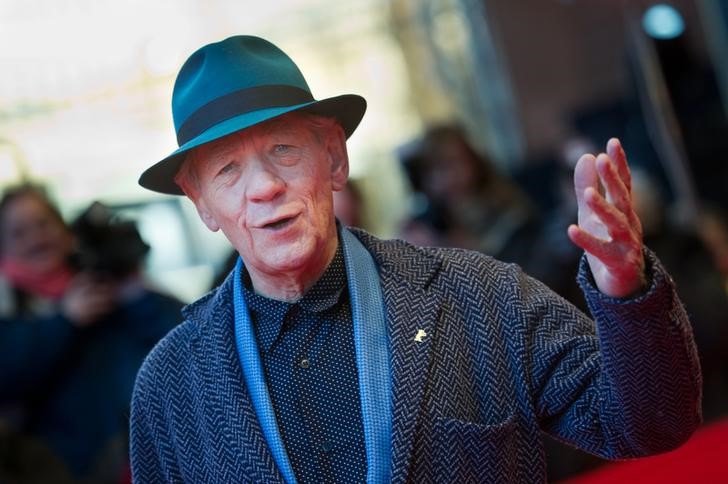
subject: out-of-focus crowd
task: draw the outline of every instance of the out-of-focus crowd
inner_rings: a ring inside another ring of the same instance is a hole
[[[122,482],[128,474],[128,409],[136,373],[143,359],[155,343],[178,322],[181,302],[146,287],[141,270],[148,247],[141,239],[134,223],[116,219],[104,205],[95,203],[69,226],[41,186],[25,184],[6,190],[0,202],[0,482],[87,482],[102,483]]]

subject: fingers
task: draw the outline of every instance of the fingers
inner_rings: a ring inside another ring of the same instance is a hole
[[[612,241],[608,241],[600,238],[585,230],[577,225],[573,224],[568,227],[567,233],[571,241],[586,252],[587,254],[596,258],[606,267],[611,268],[619,267],[625,264],[625,259],[632,250],[632,244],[616,243]]]
[[[579,226],[601,240],[612,239],[626,240],[632,237],[631,231],[641,237],[641,225],[634,209],[630,190],[631,178],[622,146],[617,138],[611,138],[607,144],[607,154],[602,153],[595,157],[590,154],[585,154],[578,160],[574,174],[574,183],[579,209]]]
[[[601,221],[610,237],[614,239],[625,239],[630,229],[630,221],[623,211],[611,204],[600,194],[592,188],[588,188],[584,194],[585,201],[593,212]]]
[[[568,227],[568,235],[572,242],[586,252],[598,258],[603,261],[610,260],[614,251],[610,242],[599,238],[584,230],[580,227],[574,224],[573,224]]]
[[[619,141],[615,137],[607,142],[607,154],[585,155],[581,157],[575,168],[574,179],[578,205],[578,225],[569,226],[568,235],[572,242],[586,252],[588,261],[598,287],[603,293],[616,297],[621,297],[631,294],[644,285],[644,260],[642,254],[642,233],[640,221],[634,210],[631,194],[631,178],[625,154]]]
[[[574,175],[574,185],[578,202],[583,202],[585,190],[590,187],[601,193],[605,193],[607,201],[614,204],[618,210],[625,214],[630,224],[635,224],[636,215],[634,213],[631,196],[631,177],[627,163],[625,153],[618,139],[613,137],[607,144],[607,154],[602,153],[595,157],[590,154],[583,155],[576,164]]]
[[[611,138],[607,144],[607,154],[601,154],[597,157],[591,154],[582,155],[575,166],[574,177],[575,188],[579,197],[588,186],[592,186],[598,188],[600,178],[604,178],[604,174],[599,170],[599,165],[613,165],[610,169],[616,175],[609,174],[609,180],[602,180],[607,190],[612,186],[619,189],[620,193],[626,192],[626,198],[629,198],[631,193],[631,176],[623,147],[617,138]],[[600,159],[611,160],[611,164],[604,161],[599,161]],[[625,189],[624,191],[619,187],[620,183]]]
[[[630,193],[618,173],[615,164],[606,154],[600,154],[596,160],[596,166],[600,180],[604,186],[607,196],[607,200],[614,204],[622,213],[627,214],[632,210],[632,203]]]
[[[567,234],[572,242],[583,250],[588,251],[591,246],[602,243],[603,241],[585,231],[575,224],[570,224],[567,230]]]
[[[628,192],[631,193],[631,176],[625,153],[620,141],[616,138],[611,138],[607,144],[607,155],[612,159],[615,164],[617,172]]]
[[[581,201],[583,198],[584,193],[587,188],[592,187],[598,190],[599,188],[599,175],[596,168],[596,158],[590,154],[585,154],[580,157],[574,169],[574,187],[577,199]]]
[[[597,162],[597,168],[600,175],[600,179],[605,186],[608,198],[627,218],[629,225],[641,235],[641,224],[634,208],[631,189],[632,185],[631,175],[627,161],[625,152],[620,142],[617,138],[611,138],[607,144],[607,156],[599,155]]]

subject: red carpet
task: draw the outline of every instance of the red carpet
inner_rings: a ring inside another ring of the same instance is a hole
[[[627,461],[609,463],[596,470],[563,482],[565,484],[662,483],[728,484],[728,420],[723,420],[702,427],[693,435],[689,441],[677,450],[657,456]]]

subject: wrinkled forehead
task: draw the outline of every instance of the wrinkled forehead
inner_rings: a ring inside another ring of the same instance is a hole
[[[309,134],[309,121],[304,114],[290,113],[233,133],[194,149],[191,153],[190,158],[196,160],[208,160],[229,157],[235,152],[248,146],[252,146],[269,141],[274,141],[281,137],[299,136],[303,137]]]

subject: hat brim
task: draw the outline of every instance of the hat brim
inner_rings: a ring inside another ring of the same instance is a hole
[[[184,195],[179,186],[175,183],[174,179],[188,152],[192,149],[211,142],[231,134],[294,111],[303,111],[324,116],[336,118],[342,127],[347,138],[351,135],[359,124],[366,110],[366,100],[359,95],[349,94],[339,96],[292,106],[271,108],[247,113],[225,120],[213,126],[181,146],[171,154],[144,171],[139,179],[139,184],[143,187],[157,192],[174,195]]]

